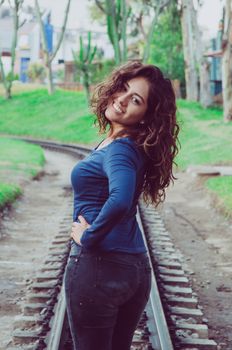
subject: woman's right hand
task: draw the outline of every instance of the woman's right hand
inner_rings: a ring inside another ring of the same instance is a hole
[[[80,222],[73,222],[71,232],[71,236],[76,243],[80,245],[81,245],[81,243],[80,241],[83,233],[89,226],[90,228],[90,224],[86,221],[84,217],[80,215],[78,218]]]

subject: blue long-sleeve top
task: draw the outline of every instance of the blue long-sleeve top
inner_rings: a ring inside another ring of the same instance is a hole
[[[71,173],[71,181],[74,192],[74,203],[73,220],[78,222],[78,216],[82,215],[91,226],[85,230],[82,236],[81,241],[82,246],[87,249],[94,249],[102,251],[117,251],[131,253],[138,253],[146,251],[141,232],[136,219],[137,202],[141,192],[144,179],[145,165],[145,157],[141,149],[139,149],[134,141],[128,137],[124,137],[115,140],[103,148],[93,150],[86,158],[76,164]]]

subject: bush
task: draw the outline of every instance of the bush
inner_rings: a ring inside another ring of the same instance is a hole
[[[110,59],[102,61],[98,60],[100,61],[94,61],[89,70],[90,80],[90,84],[95,84],[99,83],[105,79],[111,72],[114,68],[115,67],[115,63],[114,60]],[[80,83],[83,84],[83,81],[81,71],[76,67],[75,77],[75,81]]]
[[[27,73],[28,76],[32,82],[42,83],[43,82],[46,75],[45,69],[43,65],[39,63],[31,63],[28,68]]]

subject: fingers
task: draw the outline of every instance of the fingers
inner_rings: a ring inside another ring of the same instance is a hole
[[[89,224],[82,215],[79,215],[78,218],[81,224],[88,227],[91,226]]]
[[[70,235],[78,244],[80,241],[80,239],[82,235],[86,228],[90,227],[90,226],[83,216],[81,214],[78,218],[80,222],[74,222],[73,221]]]

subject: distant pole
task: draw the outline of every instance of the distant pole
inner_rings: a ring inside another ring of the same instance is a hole
[[[182,12],[181,21],[182,27],[183,47],[185,66],[186,95],[187,100],[191,100],[196,101],[198,100],[198,82],[197,61],[197,55],[196,51],[197,47],[196,42],[196,27],[197,23],[196,18],[196,11],[194,8],[192,0],[182,0]]]
[[[224,121],[229,122],[227,121],[232,121],[232,0],[226,0],[225,6],[224,17],[224,27],[222,45],[222,53],[223,51],[222,60],[222,88],[224,116]]]

